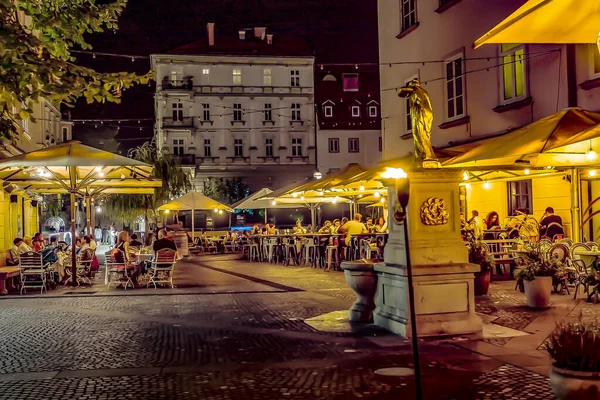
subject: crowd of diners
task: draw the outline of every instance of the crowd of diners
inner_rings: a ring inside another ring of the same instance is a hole
[[[546,237],[552,240],[559,239],[564,236],[564,231],[562,218],[555,214],[553,207],[547,207],[539,222],[524,209],[516,209],[512,215],[500,222],[500,215],[495,210],[488,213],[485,219],[481,218],[477,210],[472,210],[470,219],[466,220],[464,214],[461,213],[461,230],[464,236],[471,235],[477,239],[490,240],[498,239],[498,234],[501,230],[506,233],[506,237],[511,239],[519,237],[521,227],[530,221],[534,222],[537,232],[533,232],[537,237],[542,238]]]

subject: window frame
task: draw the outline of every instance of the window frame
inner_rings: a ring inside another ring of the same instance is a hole
[[[522,180],[508,181],[507,184],[507,193],[508,209],[509,215],[514,215],[514,211],[519,208],[526,208],[530,215],[533,211],[534,207],[533,204],[532,181],[531,179],[526,179]],[[524,207],[521,202],[524,198],[528,204],[528,207]],[[527,188],[527,193],[522,193],[520,192],[523,186]],[[517,188],[517,192],[513,195],[513,187]]]
[[[460,52],[444,60],[443,67],[444,80],[445,84],[444,85],[445,113],[446,121],[451,121],[465,117],[467,115],[466,104],[466,93],[465,70],[464,52]],[[456,76],[455,64],[456,60],[460,60],[461,70],[460,76]],[[461,97],[462,107],[462,113],[458,114],[458,109],[456,101],[457,97]],[[454,95],[451,99],[449,98],[448,85],[452,81]],[[457,95],[457,86],[456,82],[459,77],[461,80],[461,96]],[[448,108],[451,100],[453,101],[453,109],[454,115],[450,116]],[[451,65],[453,76],[449,80],[448,73],[448,64]]]
[[[173,121],[177,121],[179,122],[183,121],[184,116],[183,115],[183,103],[180,101],[174,101],[172,104],[172,117]]]
[[[368,108],[368,114],[370,118],[377,118],[378,116],[378,107],[374,105],[369,105]],[[371,111],[375,110],[374,111],[374,112]]]
[[[263,85],[268,87],[272,86],[272,70],[269,68],[265,68],[263,71]]]
[[[265,138],[265,156],[268,157],[273,157],[274,155],[273,150],[274,146],[273,142],[273,138]]]
[[[499,59],[502,66],[500,69],[500,88],[499,92],[501,104],[508,104],[522,100],[529,96],[528,77],[527,46],[523,44],[517,44],[503,51],[502,48],[503,45],[499,45]],[[511,61],[509,62],[504,61],[504,57],[513,54],[513,60],[514,60],[514,54],[522,49],[522,55],[521,57],[523,65],[523,94],[518,96],[516,95],[517,87],[517,61]],[[507,65],[512,65],[511,71],[512,73],[512,97],[507,99],[505,96],[505,69]]]
[[[203,113],[203,121],[211,121],[210,110],[210,103],[202,103]]]
[[[273,121],[272,116],[272,104],[270,103],[265,103],[264,106],[263,114],[264,116],[264,121]]]
[[[290,69],[290,79],[291,87],[300,87],[300,70],[296,70],[292,69],[291,71]]]
[[[243,152],[244,154],[243,147],[243,139],[239,138],[234,138],[234,156],[237,157],[244,157]]]
[[[185,139],[181,138],[173,138],[172,141],[172,145],[173,155],[175,156],[182,157],[185,153]]]
[[[302,157],[303,155],[302,147],[303,143],[302,142],[302,138],[291,138],[291,143],[292,157]]]
[[[232,115],[233,121],[234,121],[238,122],[243,121],[243,115],[242,110],[241,103],[234,103],[233,106],[233,117]]]
[[[302,121],[301,116],[301,107],[300,103],[292,103],[291,106],[291,121],[297,122]]]
[[[351,117],[354,118],[359,118],[361,117],[361,113],[360,106],[358,105],[352,105],[351,108]],[[357,110],[357,112],[355,115],[355,110]]]
[[[401,32],[403,32],[418,24],[417,5],[417,0],[400,0],[400,6],[401,28]],[[408,4],[409,11],[405,15],[405,4]],[[407,26],[406,22],[407,18],[409,20],[409,24]],[[414,20],[410,21],[410,18],[411,14]]]
[[[328,141],[328,147],[329,153],[339,153],[339,138],[329,138]],[[332,144],[336,143],[335,144],[335,145]]]
[[[351,153],[359,153],[360,151],[360,143],[359,138],[349,138],[348,141],[348,152]],[[353,146],[352,143],[356,143],[356,146]]]
[[[328,118],[332,118],[333,116],[333,106],[331,105],[324,105],[323,107],[324,117]],[[329,109],[329,114],[328,112]]]
[[[360,77],[359,73],[355,72],[350,72],[352,73],[342,73],[342,86],[343,92],[359,92],[360,90]],[[344,87],[345,85],[345,79],[349,79],[351,78],[356,78],[358,81],[358,87],[355,89],[348,89]]]
[[[588,45],[589,51],[589,80],[592,80],[600,78],[600,52],[597,45]],[[598,72],[594,71],[598,68]],[[596,66],[596,62],[599,64]]]
[[[211,140],[205,138],[204,141],[204,157],[212,157],[212,151]]]
[[[232,72],[232,82],[233,86],[242,86],[242,70],[240,69],[234,68]]]

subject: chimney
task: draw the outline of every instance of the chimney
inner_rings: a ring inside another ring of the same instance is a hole
[[[266,27],[255,27],[254,30],[254,35],[255,37],[261,39],[259,40],[263,40],[265,39],[266,31]]]
[[[271,45],[273,42],[273,34],[267,34],[266,36],[267,40],[267,44]]]
[[[246,35],[246,31],[244,30],[239,30],[239,39],[241,40],[245,40]]]
[[[207,23],[207,27],[208,41],[209,46],[214,46],[214,29],[215,23]]]

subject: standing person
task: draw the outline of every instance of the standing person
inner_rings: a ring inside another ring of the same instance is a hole
[[[341,233],[346,233],[346,237],[345,242],[346,246],[350,246],[353,235],[357,235],[367,233],[367,229],[361,221],[363,216],[359,213],[356,213],[352,221],[349,221],[342,225],[338,231]]]
[[[102,244],[109,244],[108,235],[108,230],[105,225],[105,227],[102,228]]]
[[[115,228],[113,224],[111,223],[109,230],[109,244],[112,246],[116,245],[115,244],[115,240],[117,233]]]
[[[545,236],[553,240],[556,235],[564,235],[564,230],[562,224],[562,218],[559,216],[554,214],[554,209],[551,207],[547,207],[545,211],[544,215],[541,221],[539,230],[540,234],[540,238]]]
[[[96,226],[94,230],[94,234],[97,245],[102,243],[102,229],[98,226]]]
[[[483,223],[482,219],[479,216],[479,214],[477,210],[473,210],[472,213],[472,218],[467,221],[468,226],[469,228],[473,233],[476,239],[480,239],[482,237]]]

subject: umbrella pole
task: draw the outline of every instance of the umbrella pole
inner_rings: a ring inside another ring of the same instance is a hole
[[[192,239],[192,243],[194,243],[194,239],[195,223],[195,212],[194,208],[192,208],[191,217],[192,221],[191,223],[192,231],[191,235]]]
[[[88,235],[91,235],[92,232],[90,227],[91,223],[91,200],[90,196],[86,196],[85,199],[86,205],[85,203],[86,213],[86,230]]]
[[[265,207],[264,222],[266,224],[268,223],[268,219],[267,210]]]
[[[75,190],[72,188],[70,192],[71,214],[71,266],[72,280],[71,285],[76,287],[77,283],[77,278],[76,273],[77,269],[76,260],[76,201]]]
[[[311,224],[314,230],[315,226],[315,215],[316,207],[315,205],[311,205],[310,209],[311,213]]]

